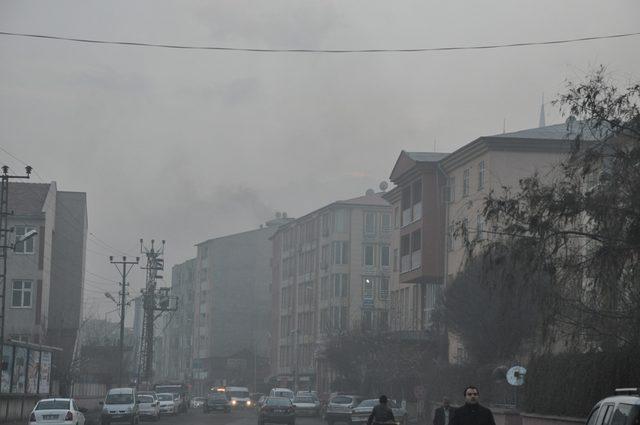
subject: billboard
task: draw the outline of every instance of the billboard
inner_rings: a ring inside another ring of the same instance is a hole
[[[26,386],[26,392],[30,394],[37,394],[38,392],[39,377],[40,361],[40,351],[36,350],[29,350]]]
[[[25,391],[26,380],[27,358],[27,348],[23,347],[16,346],[15,349],[14,363],[12,381],[12,393],[24,393]]]
[[[49,394],[50,390],[51,362],[52,363],[52,352],[43,351],[41,355],[40,366],[40,377],[39,394]]]

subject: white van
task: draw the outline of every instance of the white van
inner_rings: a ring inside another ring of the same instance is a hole
[[[283,397],[288,398],[292,401],[295,397],[295,395],[293,391],[287,388],[272,388],[269,395],[271,397]]]
[[[137,402],[135,389],[131,388],[114,388],[109,390],[104,401],[100,403],[103,407],[101,415],[101,425],[108,425],[112,422],[127,422],[132,425],[139,424],[139,411]]]
[[[251,407],[251,402],[250,395],[249,391],[247,387],[236,387],[230,386],[225,388],[226,396],[230,401],[232,408],[246,408]]]

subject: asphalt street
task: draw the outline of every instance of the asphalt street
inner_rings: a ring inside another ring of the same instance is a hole
[[[162,425],[257,425],[257,413],[253,410],[248,410],[234,411],[227,414],[220,412],[204,413],[199,409],[190,409],[188,413],[175,416],[170,416],[162,417],[159,422],[147,422]],[[296,425],[322,425],[323,423],[320,418],[314,418],[305,417],[296,419]]]

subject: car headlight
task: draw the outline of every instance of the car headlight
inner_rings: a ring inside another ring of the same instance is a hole
[[[250,400],[246,402],[247,407],[248,406],[251,406],[252,404]]]
[[[237,403],[237,401],[236,400],[232,400],[231,403],[232,405],[236,405]]]

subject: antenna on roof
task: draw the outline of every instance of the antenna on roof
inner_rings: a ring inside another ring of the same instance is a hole
[[[539,128],[545,127],[546,125],[545,115],[544,104],[544,94],[543,92],[542,97],[541,106],[539,120]]]

